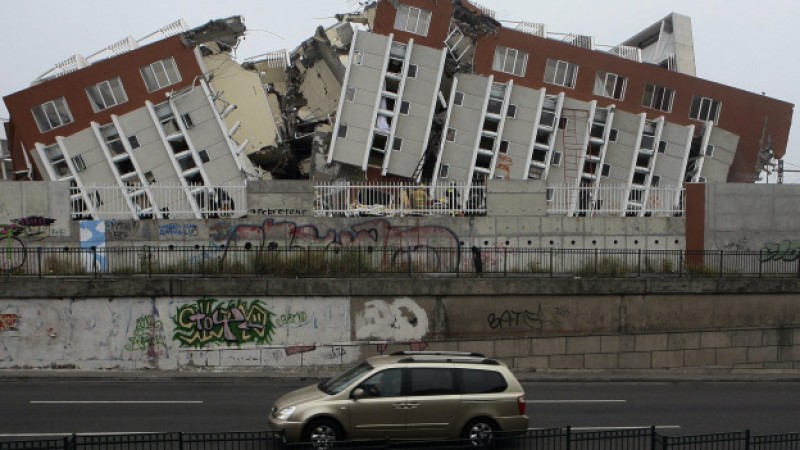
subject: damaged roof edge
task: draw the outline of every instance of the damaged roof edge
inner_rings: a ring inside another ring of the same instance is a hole
[[[205,24],[182,33],[182,38],[185,45],[190,46],[195,46],[207,42],[213,41],[229,47],[234,47],[242,36],[244,36],[246,30],[243,17],[238,15],[222,19],[218,19],[212,20]]]

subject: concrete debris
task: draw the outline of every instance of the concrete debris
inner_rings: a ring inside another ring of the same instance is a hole
[[[239,40],[244,34],[246,30],[242,16],[233,16],[228,18],[212,20],[206,24],[192,29],[182,34],[185,46],[196,46],[200,44],[211,42],[216,42],[220,47],[230,49],[235,47]]]

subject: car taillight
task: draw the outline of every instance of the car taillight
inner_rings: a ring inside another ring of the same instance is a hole
[[[519,413],[520,415],[524,415],[526,411],[526,401],[524,395],[518,397],[518,405]]]

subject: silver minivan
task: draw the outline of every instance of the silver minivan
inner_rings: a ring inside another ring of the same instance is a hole
[[[269,415],[269,422],[273,429],[282,431],[289,442],[311,442],[318,446],[324,446],[338,440],[381,439],[421,439],[468,438],[475,442],[489,440],[495,431],[523,432],[528,428],[524,390],[505,363],[475,353],[455,352],[400,352],[370,358],[341,374],[326,381],[288,393],[277,400]]]

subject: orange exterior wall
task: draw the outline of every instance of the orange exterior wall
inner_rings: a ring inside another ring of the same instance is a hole
[[[495,76],[495,81],[504,82],[513,79],[514,84],[536,89],[546,86],[548,90],[564,91],[569,97],[586,101],[597,100],[599,107],[615,104],[618,109],[637,114],[644,112],[652,119],[663,115],[668,122],[685,125],[693,124],[702,130],[702,122],[690,119],[689,112],[693,95],[699,95],[720,101],[722,105],[718,127],[740,136],[738,149],[728,175],[728,182],[750,182],[761,145],[762,134],[771,136],[775,157],[780,159],[785,154],[793,111],[793,104],[695,77],[667,70],[654,65],[634,62],[605,52],[589,50],[551,39],[541,38],[512,29],[498,28],[497,34],[482,36],[476,46],[474,68],[476,73]],[[402,3],[432,11],[431,29],[427,38],[394,30],[395,8],[386,0],[379,3],[376,15],[374,31],[380,34],[395,33],[395,40],[402,42],[413,36],[415,43],[442,48],[453,9],[452,1],[402,0]],[[502,45],[528,53],[528,61],[525,78],[491,70],[496,45]],[[576,88],[572,89],[543,83],[547,58],[560,59],[579,65]],[[598,70],[615,73],[628,78],[625,98],[621,101],[593,95],[595,77]],[[645,84],[658,84],[676,90],[671,114],[641,106]]]
[[[56,136],[68,136],[87,128],[92,121],[102,124],[111,123],[111,114],[122,115],[142,107],[146,99],[156,104],[166,101],[165,93],[185,87],[193,83],[202,72],[192,49],[183,45],[180,35],[176,35],[111,58],[97,62],[87,67],[44,82],[7,96],[3,98],[10,115],[7,132],[15,170],[24,170],[24,160],[21,153],[23,146],[30,154],[36,142],[48,145],[56,142]],[[74,121],[44,133],[40,132],[31,111],[33,107],[60,97],[65,97]],[[93,110],[85,89],[96,84],[115,77],[120,77],[129,101],[96,113]],[[153,92],[148,92],[139,68],[168,57],[174,58],[181,77],[181,82]]]

